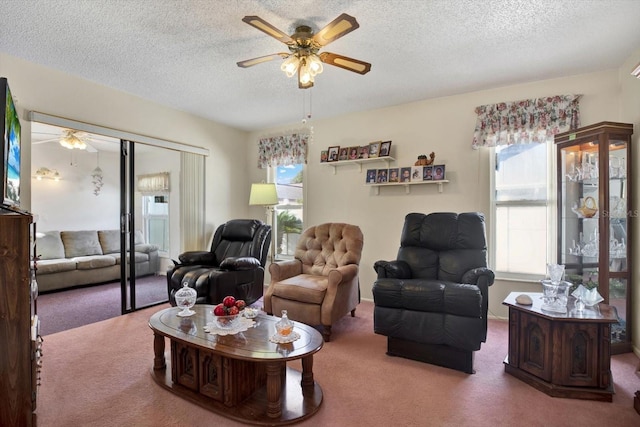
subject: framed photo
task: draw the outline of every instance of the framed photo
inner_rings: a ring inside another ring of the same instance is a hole
[[[328,157],[327,161],[330,162],[337,161],[338,159],[339,151],[340,147],[338,146],[332,146],[328,148]]]
[[[352,146],[354,147],[350,147],[348,151],[349,152],[348,157],[349,160],[355,160],[359,158],[359,147],[357,146]]]
[[[399,168],[390,168],[389,171],[389,177],[388,182],[391,183],[398,183],[399,181],[399,175],[400,171]]]
[[[423,166],[412,166],[411,169],[411,181],[422,181],[423,179]]]
[[[377,183],[384,183],[388,182],[388,169],[378,169],[377,173],[377,177],[376,179]]]
[[[437,165],[433,166],[433,180],[444,180],[445,178],[445,165]]]
[[[410,182],[411,180],[411,167],[402,167],[400,171],[400,181],[398,182]]]
[[[367,170],[366,179],[366,183],[368,184],[372,184],[376,182],[377,172],[377,170],[375,169],[369,169]]]
[[[377,141],[378,142],[371,142],[369,145],[369,158],[372,158],[379,157],[380,146],[381,142]]]
[[[340,147],[338,159],[339,161],[348,160],[348,154],[349,148],[347,147],[342,147],[341,149]]]
[[[423,180],[425,181],[429,181],[433,180],[433,167],[431,166],[425,166],[423,170]]]
[[[380,144],[379,157],[390,156],[391,149],[391,145],[392,141],[385,141]]]
[[[367,159],[369,156],[369,149],[368,144],[367,146],[363,146],[359,147],[359,159]]]
[[[327,162],[328,160],[328,150],[322,150],[321,153],[321,163]]]

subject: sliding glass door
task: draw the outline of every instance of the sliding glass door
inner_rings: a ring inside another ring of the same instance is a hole
[[[183,250],[205,248],[204,225],[204,160],[208,153],[207,149],[30,111],[27,115],[31,122],[31,167],[34,172],[31,182],[31,208],[38,218],[38,231],[43,236],[58,236],[59,244],[48,251],[44,241],[39,246],[42,264],[60,262],[67,270],[41,269],[38,276],[42,292],[55,292],[94,286],[97,292],[109,292],[97,299],[105,316],[126,313],[142,308],[168,302],[166,271]],[[98,266],[70,271],[68,258],[99,256]],[[85,236],[83,247],[64,247],[63,240],[71,245],[76,241],[65,237],[79,234]],[[89,248],[91,252],[79,252]]]
[[[121,140],[121,160],[120,165],[121,187],[120,209],[121,237],[121,259],[126,259],[121,268],[121,277],[122,313],[128,312],[166,302],[168,297],[165,273],[173,255],[179,251],[179,230],[178,187],[171,185],[171,178],[179,176],[180,164],[180,152],[133,141]]]

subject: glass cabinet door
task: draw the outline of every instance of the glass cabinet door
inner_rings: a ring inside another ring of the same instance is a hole
[[[596,288],[606,303],[614,307],[618,315],[619,322],[612,325],[612,353],[631,352],[631,336],[627,320],[630,316],[631,306],[631,271],[627,261],[630,257],[629,226],[632,216],[630,206],[630,181],[626,180],[631,166],[629,152],[633,127],[629,124],[605,122],[557,135],[555,139],[557,148],[558,170],[558,242],[557,253],[558,263],[565,265],[565,278],[576,287],[581,284],[588,289]]]

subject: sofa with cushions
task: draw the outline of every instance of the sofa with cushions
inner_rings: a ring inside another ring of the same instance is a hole
[[[39,291],[43,292],[119,280],[121,259],[120,248],[120,230],[83,230],[81,231],[49,231],[38,235],[36,239],[36,256],[38,257],[36,275]],[[135,250],[134,255],[136,276],[142,276],[157,273],[159,266],[158,247],[153,245],[145,244],[141,232],[135,231]]]

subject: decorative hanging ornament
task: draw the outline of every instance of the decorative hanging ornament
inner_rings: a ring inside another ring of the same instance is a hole
[[[94,195],[98,196],[104,183],[103,182],[103,173],[100,167],[98,165],[92,172],[91,177],[92,175],[92,182],[94,186]]]

